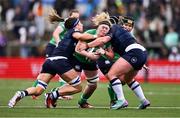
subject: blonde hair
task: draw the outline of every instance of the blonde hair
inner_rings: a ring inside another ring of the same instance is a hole
[[[74,13],[78,13],[79,15],[79,11],[76,9],[72,9],[71,11],[70,9],[69,16],[70,16]]]
[[[110,17],[108,13],[107,12],[103,12],[99,14],[98,14],[94,17],[92,18],[92,22],[93,22],[95,26],[98,26],[100,22],[105,21],[109,21]]]
[[[48,20],[52,23],[59,22],[63,22],[65,20],[57,14],[57,11],[52,8],[50,10],[50,14],[48,16]]]

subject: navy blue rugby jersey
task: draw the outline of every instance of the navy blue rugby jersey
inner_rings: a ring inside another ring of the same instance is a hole
[[[113,25],[110,31],[110,35],[112,39],[110,40],[112,41],[110,41],[114,51],[119,54],[122,55],[126,52],[125,51],[126,47],[130,45],[131,44],[136,43],[136,41],[134,37],[129,33],[131,32],[126,31],[124,28],[119,25]]]
[[[72,29],[68,30],[64,36],[64,39],[59,42],[58,45],[54,50],[52,56],[63,56],[68,58],[73,56],[73,54],[75,51],[75,47],[78,42],[78,40],[74,38],[73,38],[72,34],[75,32],[79,32],[80,31],[75,31],[75,29]]]

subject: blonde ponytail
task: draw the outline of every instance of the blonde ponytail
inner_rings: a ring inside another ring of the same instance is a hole
[[[48,17],[48,20],[52,23],[59,22],[63,22],[65,20],[63,18],[58,15],[56,10],[52,9],[51,8],[50,13]]]
[[[103,12],[99,14],[97,14],[94,18],[93,16],[92,21],[97,27],[99,23],[105,20],[109,20],[110,18],[109,14],[107,12]]]

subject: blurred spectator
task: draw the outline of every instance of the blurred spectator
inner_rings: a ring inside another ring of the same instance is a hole
[[[170,26],[168,30],[168,32],[165,36],[164,41],[165,46],[170,50],[172,47],[178,47],[179,43],[179,36],[177,32],[175,31],[173,26]]]
[[[43,15],[45,14],[44,9],[45,9],[43,5],[41,0],[37,0],[39,1],[35,3],[33,8],[33,12],[35,15],[35,21],[37,29],[37,33],[40,38],[42,38],[45,32],[45,19]]]
[[[25,19],[25,17],[22,11],[20,6],[16,6],[15,9],[15,13],[13,19],[14,26],[13,31],[15,35],[15,36],[18,40],[20,37],[19,33],[19,29],[23,26],[23,22]]]
[[[93,27],[90,18],[96,14],[106,10],[111,15],[125,15],[133,17],[135,20],[134,34],[138,41],[139,42],[146,47],[148,51],[151,58],[155,59],[164,58],[168,59],[168,51],[171,52],[171,48],[175,46],[175,47],[180,48],[179,42],[180,30],[180,0],[0,0],[0,16],[1,14],[0,24],[1,30],[5,31],[4,35],[8,39],[13,43],[7,43],[7,45],[11,44],[19,49],[17,42],[20,43],[19,41],[20,37],[19,33],[19,29],[23,28],[26,33],[26,40],[24,44],[28,44],[29,48],[24,52],[29,53],[25,56],[39,56],[38,47],[39,47],[47,42],[54,26],[55,25],[51,25],[46,21],[46,17],[48,14],[48,10],[50,7],[54,7],[59,15],[63,17],[67,17],[68,12],[72,9],[77,8],[81,13],[81,19],[85,30]],[[15,36],[12,35],[14,32]],[[25,55],[21,53],[20,55]]]
[[[107,3],[108,0],[97,0],[97,3],[95,3],[97,6],[97,13],[100,13],[106,10],[107,6],[108,6]]]
[[[95,7],[93,3],[93,0],[76,0],[77,5],[76,3],[76,9],[78,9],[79,13],[80,11],[81,17],[86,18],[91,17],[93,10]]]
[[[28,22],[27,28],[28,32],[28,37],[32,40],[34,41],[36,37],[36,35],[37,29],[34,21],[35,17],[32,11],[31,10],[28,14],[27,20]]]
[[[7,44],[7,40],[2,31],[0,31],[0,56],[5,56],[6,54],[5,53],[5,49],[7,48],[5,48]]]
[[[27,42],[27,32],[25,28],[23,27],[22,26],[19,30],[19,32],[20,38],[19,36],[20,42],[20,56],[24,58],[27,57],[28,57],[29,52]]]
[[[180,61],[180,54],[177,47],[172,47],[171,50],[171,52],[168,58],[169,61]]]
[[[8,0],[0,0],[0,5],[2,10],[1,11],[1,20],[4,21],[6,20],[6,13],[9,9],[13,7],[13,3],[11,2],[6,1]]]

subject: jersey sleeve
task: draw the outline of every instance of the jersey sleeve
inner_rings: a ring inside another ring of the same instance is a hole
[[[92,34],[92,35],[96,35],[96,29],[91,29],[86,31],[85,32],[85,33]]]
[[[65,29],[64,22],[60,22],[59,25],[64,31]]]

